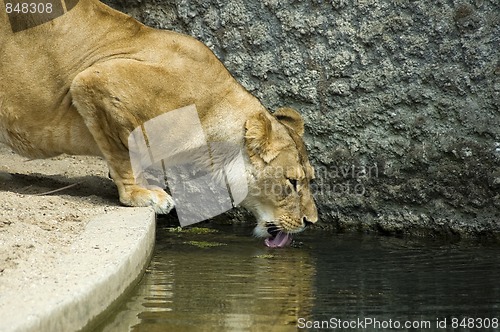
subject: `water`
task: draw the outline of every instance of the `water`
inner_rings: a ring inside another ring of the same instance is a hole
[[[420,242],[378,236],[342,235],[320,231],[307,231],[296,237],[295,247],[281,249],[268,249],[263,246],[263,241],[251,237],[251,228],[244,226],[212,226],[218,232],[205,234],[175,232],[159,223],[155,255],[143,279],[130,295],[97,331],[290,331],[305,330],[314,331],[320,328],[347,327],[363,328],[368,331],[401,326],[401,331],[418,329],[404,329],[406,323],[430,330],[467,330],[482,323],[491,327],[488,331],[499,331],[498,322],[500,315],[500,248],[493,246]]]

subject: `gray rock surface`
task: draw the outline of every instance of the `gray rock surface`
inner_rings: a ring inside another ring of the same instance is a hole
[[[322,223],[343,230],[378,231],[388,234],[411,234],[459,237],[500,238],[500,3],[496,0],[329,0],[105,0],[108,4],[135,17],[149,26],[173,30],[192,35],[209,46],[239,81],[271,110],[284,105],[293,106],[303,114],[307,127],[306,141],[313,163],[317,170],[316,195]]]

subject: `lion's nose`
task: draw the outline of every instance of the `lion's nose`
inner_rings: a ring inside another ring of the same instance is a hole
[[[310,221],[305,217],[303,219],[305,227],[306,227],[310,226],[314,224],[314,222]]]

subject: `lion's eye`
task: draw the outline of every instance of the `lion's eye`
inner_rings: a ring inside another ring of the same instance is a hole
[[[298,191],[298,181],[295,179],[288,179],[288,181],[289,181],[296,192]]]

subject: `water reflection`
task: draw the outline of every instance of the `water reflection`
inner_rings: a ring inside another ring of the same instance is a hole
[[[163,227],[159,227],[156,252],[148,272],[129,300],[98,330],[107,331],[296,331],[308,323],[311,331],[315,330],[313,322],[327,322],[327,328],[332,319],[353,320],[370,318],[380,321],[413,321],[429,322],[432,330],[437,330],[437,320],[447,320],[447,329],[451,331],[451,319],[456,318],[480,317],[492,319],[500,317],[500,248],[493,246],[443,244],[439,242],[425,243],[385,237],[346,235],[307,231],[299,237],[304,243],[300,248],[270,249],[264,247],[262,241],[249,236],[251,228],[240,226],[222,226],[221,232],[210,234],[190,234],[172,232]],[[368,330],[374,330],[374,326],[364,326]]]
[[[326,238],[317,242],[315,249],[319,254],[317,271],[315,287],[315,298],[312,319],[319,321],[335,318],[349,321],[369,319],[380,322],[400,322],[403,327],[405,323],[428,323],[432,330],[438,330],[436,323],[447,319],[447,329],[452,330],[451,321],[454,317],[460,320],[467,318],[500,318],[500,248],[496,246],[489,247],[476,244],[445,244],[437,242],[417,242],[400,239],[381,237],[362,237],[342,236],[337,238],[336,245],[329,244]],[[374,330],[374,325],[364,326],[369,330]]]
[[[159,229],[156,253],[144,279],[134,293],[131,299],[121,307],[120,311],[102,331],[262,331],[288,331],[296,329],[298,317],[310,316],[313,305],[313,280],[316,273],[312,258],[307,250],[296,248],[288,248],[284,250],[274,250],[263,247],[263,240],[251,238],[251,228],[244,227],[237,230],[226,229],[214,234],[190,234],[171,232],[164,229]]]

